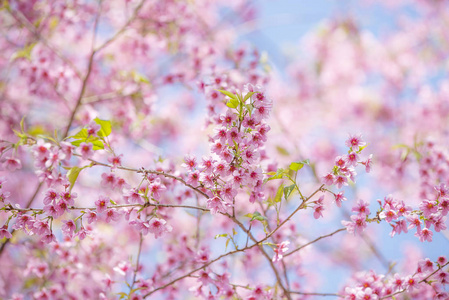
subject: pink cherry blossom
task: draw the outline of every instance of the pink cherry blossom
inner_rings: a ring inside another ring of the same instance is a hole
[[[207,201],[207,207],[209,210],[210,208],[211,214],[224,213],[226,212],[226,206],[228,206],[229,205],[217,196],[216,196],[212,198],[209,198]]]
[[[95,202],[96,210],[97,208],[97,213],[102,213],[106,211],[109,203],[109,199],[108,198],[104,196],[100,196],[98,200]]]
[[[21,169],[22,167],[21,161],[17,158],[11,157],[6,157],[4,162],[3,163],[3,168],[11,172],[12,172],[18,169]]]
[[[366,144],[366,143],[362,141],[362,138],[360,134],[358,135],[349,135],[349,138],[345,141],[346,146],[352,148],[352,150],[357,151],[359,151],[359,148],[365,146]]]
[[[283,253],[287,252],[288,248],[289,250],[288,245],[291,243],[288,241],[284,241],[281,243],[276,245],[276,247],[274,250],[275,254],[272,259],[273,262],[279,261],[283,259]]]
[[[7,238],[5,239],[9,239],[13,237],[12,236],[10,232],[9,233],[8,228],[5,224],[4,226],[0,228],[0,239]]]
[[[83,159],[87,159],[92,157],[94,153],[93,146],[91,143],[86,143],[84,142],[79,145],[79,150]]]
[[[153,233],[155,236],[155,238],[159,238],[160,237],[166,233],[168,233],[172,231],[172,227],[164,220],[159,218],[154,218],[150,220],[149,225],[149,232]]]

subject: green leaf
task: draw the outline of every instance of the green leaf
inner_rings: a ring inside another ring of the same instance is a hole
[[[409,148],[409,146],[405,144],[397,144],[395,145],[394,146],[393,144],[392,149],[403,148]],[[367,145],[363,146],[363,147],[367,147],[365,146]],[[358,148],[363,148],[361,147],[360,147]]]
[[[409,152],[409,149],[406,149],[402,151],[401,156],[400,158],[402,162],[404,162],[408,156]]]
[[[97,124],[101,126],[101,128],[99,132],[98,131],[98,136],[105,137],[109,136],[110,135],[112,131],[111,122],[107,120],[102,120],[98,118],[95,118],[94,120]]]
[[[90,138],[87,140],[76,140],[71,142],[71,144],[77,147],[83,142],[89,143],[93,144],[93,150],[97,150],[104,149],[104,145],[102,141],[97,138]]]
[[[40,125],[33,125],[35,126],[31,126],[28,130],[27,133],[32,136],[36,136],[43,135],[47,132],[46,131],[44,127]],[[45,137],[52,140],[55,140],[50,137]]]
[[[225,247],[225,251],[226,251],[230,240],[229,237],[226,241]]]
[[[24,48],[17,51],[12,55],[11,60],[12,61],[19,58],[26,58],[27,60],[31,60],[31,53],[36,44],[37,43],[32,43],[30,44],[25,46]]]
[[[2,3],[2,5],[0,5],[0,10],[5,9],[8,11],[11,11],[10,4],[9,6],[9,1],[7,0],[3,0]]]
[[[250,221],[257,220],[263,222],[267,220],[267,218],[266,217],[261,215],[259,212],[255,211],[253,214],[253,215]]]
[[[66,175],[70,183],[70,188],[69,190],[71,191],[78,177],[80,172],[83,168],[80,168],[75,166],[75,167],[70,168]]]
[[[284,178],[286,176],[285,171],[284,169],[280,168],[279,168],[275,174],[275,175],[270,177],[266,179],[265,178],[265,182],[271,181],[271,180]],[[270,173],[272,173],[271,171]]]
[[[294,190],[296,186],[296,184],[292,184],[292,185],[285,187],[284,188],[284,196],[287,201],[288,198]]]
[[[304,164],[298,162],[294,162],[290,164],[289,169],[295,171],[297,171],[303,168]]]
[[[281,184],[278,189],[275,196],[274,201],[277,203],[281,202],[283,193],[283,188],[284,188],[283,184]]]
[[[239,106],[234,104],[230,101],[229,100],[226,104],[226,106],[230,107],[228,108],[233,108],[234,109],[238,107]]]
[[[247,102],[245,101],[247,100],[253,95],[259,92],[248,92],[245,96],[243,100],[243,102]]]
[[[58,26],[59,22],[59,18],[56,16],[52,16],[51,18],[50,16],[49,26],[50,30],[52,30],[56,28]]]
[[[305,164],[309,165],[309,163],[310,163],[308,159],[298,162],[292,162],[289,167],[290,170],[297,171],[301,169],[302,169]]]
[[[277,151],[282,155],[287,156],[289,155],[289,152],[284,148],[280,146],[276,146]]]
[[[88,133],[87,129],[83,129],[78,132],[78,133],[74,135],[69,137],[69,138],[80,139],[86,139],[88,137]]]
[[[356,152],[358,153],[362,153],[360,152],[368,146],[368,144],[365,145],[358,148],[360,149]]]
[[[150,82],[147,77],[146,77],[142,74],[139,73],[135,71],[132,71],[131,74],[133,78],[133,80],[137,83],[143,83],[150,84]]]
[[[238,104],[238,96],[230,92],[223,90],[215,90],[227,96],[232,99],[236,100]]]
[[[233,227],[233,235],[236,235],[237,233],[235,229]]]
[[[215,236],[215,240],[216,239],[220,237],[228,237],[228,234],[224,233],[225,234],[218,234]]]
[[[121,297],[118,299],[123,299],[127,297],[128,295],[128,294],[124,292],[119,292],[121,293],[115,293]]]
[[[27,137],[27,135],[18,131],[14,129],[12,129],[13,131],[16,135],[17,136],[22,139],[26,139]]]
[[[237,99],[231,98],[226,104],[228,107],[233,108],[237,108],[239,105],[239,100]]]
[[[25,117],[24,115],[20,122],[20,127],[22,132],[25,132],[24,127],[24,123]]]

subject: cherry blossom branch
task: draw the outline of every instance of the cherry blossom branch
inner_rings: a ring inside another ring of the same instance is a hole
[[[446,266],[449,265],[449,262],[448,262],[443,265],[437,268],[437,270],[436,270],[423,279],[418,282],[418,284],[423,282],[428,283],[428,281],[427,280],[432,276],[438,272]],[[379,300],[391,298],[391,297],[404,292],[408,290],[407,289],[403,289],[401,290],[396,292],[385,296],[379,299]]]
[[[31,206],[33,202],[40,190],[43,184],[43,182],[40,182],[35,190],[35,191],[32,196],[27,203],[26,208],[27,206],[27,208]],[[6,246],[11,240],[12,239],[6,239],[3,243],[0,248],[0,256],[1,256]],[[15,231],[13,228],[11,231],[11,235],[13,235]]]
[[[337,233],[346,230],[346,228],[341,228],[329,234],[321,236],[312,241],[297,248],[288,253],[283,255],[285,257],[286,257],[308,246],[324,238],[332,236]]]
[[[102,1],[100,0],[99,3],[99,10],[96,16],[94,23],[94,28],[91,53],[89,57],[87,71],[82,83],[81,89],[78,97],[76,103],[75,107],[72,112],[67,126],[65,132],[63,136],[63,139],[67,137],[75,116],[79,108],[87,86],[87,83],[91,73],[94,59],[94,57],[97,51],[94,48],[98,23],[100,17],[101,7]]]
[[[269,238],[286,223],[300,210],[303,209],[308,200],[309,200],[318,192],[323,190],[324,184],[323,184],[309,196],[301,202],[301,203],[292,213],[271,232],[262,240],[259,242],[262,242],[268,239]]]
[[[152,203],[148,202],[144,204],[127,204],[111,205],[106,208],[115,208],[138,207],[160,207],[175,208],[179,208],[194,209],[209,212],[210,210],[206,208],[197,206],[187,205],[164,204]],[[4,206],[4,210],[8,211],[27,212],[33,211],[36,212],[41,212],[45,211],[41,208],[16,208],[11,206]],[[91,210],[93,211],[98,209],[95,207],[82,207],[68,206],[67,208],[71,210]]]
[[[393,269],[391,265],[380,251],[367,235],[363,232],[360,235],[371,251],[374,255],[384,267],[388,270]],[[346,218],[350,217],[349,213],[345,210],[343,210],[343,213]]]
[[[139,264],[141,253],[142,246],[143,240],[143,236],[141,232],[140,234],[140,239],[138,249],[137,257],[136,261],[136,265],[133,276],[133,280],[132,283],[130,287],[130,291],[132,291],[134,286],[136,282],[136,279],[139,268]]]
[[[85,104],[90,104],[106,100],[110,100],[116,98],[122,97],[126,97],[131,95],[133,94],[124,95],[120,93],[120,91],[116,92],[112,92],[98,95],[95,95],[83,97],[82,103]]]
[[[160,290],[161,290],[181,280],[190,276],[196,272],[200,270],[205,268],[215,262],[220,260],[225,257],[233,254],[247,250],[251,248],[256,245],[252,245],[244,248],[235,250],[221,255],[210,261],[181,276],[176,278],[169,282],[149,292],[142,297],[145,298]]]
[[[121,35],[125,32],[127,28],[136,18],[139,11],[142,7],[146,0],[142,0],[136,7],[134,10],[132,15],[121,29],[117,32],[111,38],[107,40],[101,45],[98,47],[97,47],[95,51],[97,52],[103,49],[118,38]]]
[[[38,32],[33,24],[19,11],[15,11],[11,9],[7,9],[7,10],[14,19],[22,25],[26,27],[28,30],[30,32],[40,41],[51,51],[57,56],[65,63],[69,66],[70,66],[77,76],[81,79],[82,77],[81,73],[78,69],[73,63],[73,62],[68,59],[61,54],[57,49],[50,45],[50,43]]]
[[[255,244],[252,246],[257,246],[264,256],[268,261],[276,277],[278,283],[284,292],[285,296],[289,299],[291,299],[291,297],[288,290],[283,284],[278,271],[273,262],[271,258],[265,251],[262,244],[261,245],[261,241],[257,241],[257,240],[249,230],[239,221],[234,217],[230,215],[227,216],[242,229],[249,237]],[[282,226],[282,224],[278,226],[278,227]]]
[[[302,292],[294,291],[290,291],[290,293],[299,295],[314,296],[331,296],[343,298],[344,296],[338,294],[330,293],[312,293]]]
[[[165,177],[174,179],[182,183],[186,186],[194,190],[202,195],[206,198],[208,199],[209,197],[206,193],[202,191],[197,187],[192,186],[192,185],[187,183],[184,179],[164,172],[151,170],[144,169],[143,167],[140,169],[130,168],[132,167],[117,166],[117,169],[139,173],[160,175]],[[94,164],[92,165],[99,165],[111,168],[113,167],[113,165],[105,163],[100,162],[92,159],[88,159]],[[81,156],[77,154],[73,155],[79,156]]]
[[[254,242],[254,244],[247,246],[243,248],[228,252],[223,254],[199,267],[194,269],[187,273],[181,276],[176,278],[169,282],[163,285],[144,295],[144,299],[145,298],[160,290],[161,290],[185,278],[190,276],[196,272],[227,256],[231,255],[248,250],[256,246],[258,246],[262,253],[269,260],[270,264],[273,269],[276,276],[279,284],[284,291],[286,297],[291,298],[289,292],[283,285],[280,279],[280,277],[271,259],[268,255],[263,249],[262,242],[266,240],[274,234],[286,221],[283,222],[267,236],[261,240],[257,241],[248,229],[246,229],[244,225],[235,218],[228,214],[225,215],[231,218]],[[311,194],[300,206],[300,207],[308,200],[324,187],[322,186]],[[294,210],[297,212],[299,209]],[[291,218],[292,215],[288,217]],[[339,230],[344,230],[343,228]]]

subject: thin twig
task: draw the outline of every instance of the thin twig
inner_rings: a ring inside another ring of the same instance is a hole
[[[117,169],[139,173],[160,175],[165,177],[174,179],[182,183],[186,186],[194,190],[202,195],[206,198],[208,199],[210,198],[206,193],[202,191],[197,187],[195,187],[187,183],[185,180],[181,178],[164,172],[152,170],[148,170],[143,168],[139,169],[128,167],[121,166],[117,166]],[[103,163],[92,159],[87,159],[90,161],[95,165],[99,165],[111,168],[114,167],[112,164]],[[81,155],[75,154],[73,155],[77,156]]]
[[[144,204],[125,204],[113,205],[107,206],[108,209],[115,208],[138,207],[140,208],[145,207],[157,207],[178,208],[195,209],[207,212],[211,210],[203,207],[187,205],[164,204],[157,204],[148,202]],[[5,206],[3,210],[7,211],[28,212],[32,211],[37,212],[41,212],[45,211],[41,208],[16,208],[12,206]],[[96,207],[82,207],[68,206],[68,209],[73,210],[96,210]]]
[[[329,234],[321,236],[310,242],[299,247],[284,255],[282,256],[286,257],[308,246],[324,238],[332,236],[337,233],[346,230],[346,228],[341,228]]]
[[[111,38],[107,40],[101,45],[98,47],[97,47],[95,51],[97,52],[103,49],[118,38],[121,35],[125,32],[127,28],[136,18],[139,11],[142,7],[146,0],[142,0],[134,10],[132,15],[121,29],[117,32]]]
[[[87,71],[85,76],[82,82],[82,84],[79,95],[76,101],[76,104],[73,110],[69,119],[69,121],[64,134],[62,138],[64,138],[63,139],[67,137],[70,130],[70,128],[74,120],[74,118],[79,108],[87,86],[87,83],[91,73],[95,54],[97,52],[94,47],[96,38],[96,34],[98,26],[99,18],[100,18],[101,6],[102,1],[100,1],[99,4],[99,10],[97,14],[94,22],[94,26],[92,42],[92,48],[91,53],[89,57]]]
[[[338,294],[330,293],[310,293],[306,292],[290,291],[290,293],[295,294],[301,295],[314,296],[330,296],[339,297],[343,298],[344,296]]]
[[[436,270],[423,279],[418,282],[418,284],[425,282],[428,283],[427,280],[432,276],[438,272],[446,266],[449,265],[449,262],[447,262],[447,263],[441,266]],[[407,289],[403,289],[401,290],[396,292],[385,296],[379,299],[380,300],[384,299],[391,298],[391,297],[404,292],[408,290]]]
[[[139,268],[139,264],[141,252],[143,240],[143,236],[141,232],[140,235],[140,241],[139,243],[137,256],[136,263],[136,267],[134,272],[133,279],[132,283],[130,287],[130,290],[131,292],[136,282],[136,279]]]
[[[26,208],[29,208],[32,204],[34,200],[39,192],[43,184],[43,182],[40,182],[37,187],[31,198],[29,200],[26,205]],[[0,251],[0,256],[1,256],[6,246],[10,241],[12,239],[6,239],[2,245],[1,244]],[[11,234],[12,235],[16,232],[14,231],[16,230],[12,229]],[[7,210],[6,207],[5,210]]]
[[[11,9],[6,10],[11,14],[12,17],[22,25],[24,26],[40,41],[66,64],[71,67],[77,76],[81,79],[82,77],[81,73],[73,63],[73,62],[68,59],[65,57],[55,48],[38,32],[33,24],[19,11],[15,11]]]

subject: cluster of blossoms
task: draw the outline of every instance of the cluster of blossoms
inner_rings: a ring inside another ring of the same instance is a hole
[[[353,233],[354,234],[358,233],[359,234],[366,228],[367,224],[366,220],[370,213],[369,206],[369,202],[361,200],[358,200],[356,204],[357,205],[352,208],[352,211],[356,213],[355,215],[351,215],[351,221],[347,221],[343,220],[342,223],[346,228],[349,233]]]
[[[187,184],[203,189],[208,195],[207,206],[213,214],[226,212],[227,207],[232,207],[234,199],[240,188],[246,187],[251,191],[249,200],[252,204],[257,200],[263,200],[265,196],[262,189],[263,179],[262,169],[257,165],[264,157],[263,145],[267,139],[267,132],[271,129],[265,122],[269,115],[272,104],[271,100],[266,97],[261,87],[249,84],[245,86],[244,96],[227,93],[230,98],[227,112],[220,115],[213,135],[210,139],[212,155],[203,158],[201,163],[198,163],[195,157],[189,155],[185,157],[184,167],[188,169]]]
[[[420,197],[424,199],[432,197],[434,187],[437,183],[442,182],[448,183],[449,177],[449,154],[446,148],[436,145],[436,143],[431,140],[427,140],[422,148],[419,152],[422,157],[419,162],[419,173],[421,182]]]
[[[366,146],[366,143],[362,140],[361,135],[349,135],[349,138],[345,141],[345,145],[349,147],[348,154],[335,157],[335,164],[332,171],[321,177],[322,183],[328,186],[334,185],[339,189],[348,185],[349,180],[355,182],[356,173],[355,168],[358,164],[365,166],[365,171],[369,173],[372,166],[372,154],[370,154],[368,158],[361,161],[359,155]],[[323,216],[322,212],[324,209],[323,201],[325,196],[321,196],[317,201],[314,201],[314,218],[317,219]],[[362,209],[357,216],[352,216],[353,220],[352,224],[358,223],[357,228],[365,228],[364,219],[366,214]],[[333,193],[335,204],[339,207],[341,207],[343,201],[347,201],[342,190],[337,193]],[[355,227],[351,225],[349,229],[350,232],[354,232]]]
[[[60,142],[59,145],[54,145],[41,139],[39,139],[36,144],[32,147],[32,151],[35,161],[36,174],[38,175],[40,180],[45,182],[50,187],[57,184],[64,184],[66,179],[65,175],[61,174],[59,166],[62,165],[70,165],[70,160],[74,152],[75,147],[71,144],[65,141]]]
[[[247,81],[252,85],[258,85],[265,86],[269,79],[269,75],[261,70],[260,69],[261,54],[256,50],[252,51],[246,47],[241,47],[243,48],[229,50],[228,56],[235,64],[239,66],[237,74],[236,70],[217,70],[217,68],[212,68],[212,74],[211,74],[200,81],[198,85],[200,92],[203,92],[206,96],[207,101],[209,102],[207,107],[208,113],[206,121],[206,125],[215,124],[220,123],[220,109],[218,104],[222,102],[222,96],[218,90],[227,90],[227,91],[244,84],[245,83],[241,81],[242,77],[236,75],[239,73],[243,74]]]
[[[440,256],[435,263],[427,259],[419,261],[416,269],[412,274],[402,276],[397,273],[390,275],[378,275],[373,271],[357,273],[354,277],[355,284],[345,287],[343,294],[345,299],[352,300],[361,299],[374,300],[388,298],[397,293],[407,291],[410,297],[414,299],[447,299],[449,295],[444,289],[449,283],[448,262],[445,256]]]
[[[392,226],[391,237],[402,232],[406,233],[411,229],[416,228],[415,236],[419,238],[421,242],[427,241],[431,243],[433,234],[431,230],[432,226],[437,233],[448,228],[446,222],[449,211],[449,190],[445,184],[442,183],[434,188],[436,195],[433,200],[424,200],[419,204],[418,210],[413,210],[411,206],[406,205],[404,201],[395,199],[390,195],[384,198],[384,201],[378,200],[379,205],[381,206],[377,214],[376,220],[384,220]],[[356,205],[351,210],[357,214],[351,216],[351,221],[341,221],[350,233],[360,233],[367,227],[367,221],[373,221],[368,219],[370,213],[369,202],[359,200]]]
[[[219,297],[223,297],[223,299],[232,299],[236,293],[233,286],[230,282],[230,276],[227,272],[220,275],[213,272],[207,268],[200,271],[198,277],[198,284],[194,286],[189,289],[193,294],[196,298],[213,299]],[[262,299],[267,300],[272,299],[272,295],[271,291],[265,291],[262,285],[259,285],[253,288],[247,287],[246,295],[245,299],[251,300]],[[212,284],[217,291],[214,295],[208,288],[209,292],[205,292],[203,288]]]
[[[141,206],[132,207],[124,210],[125,212],[125,218],[129,223],[137,229],[144,235],[152,233],[156,239],[160,237],[164,234],[172,231],[172,228],[162,216],[166,217],[165,214],[158,215],[158,211],[157,204],[163,202],[163,197],[162,196],[168,189],[166,185],[170,184],[169,182],[163,183],[159,176],[152,174],[146,174],[145,179],[148,184],[139,188],[126,189],[123,194],[125,201],[131,204],[140,204]],[[157,206],[153,209],[145,207],[152,204]]]
[[[416,228],[415,236],[419,237],[421,242],[427,241],[431,242],[433,234],[431,230],[432,226],[437,233],[448,228],[447,227],[446,222],[449,211],[449,190],[445,184],[441,183],[439,186],[435,186],[436,196],[434,195],[433,200],[423,200],[419,205],[418,210],[412,210],[412,206],[406,206],[403,201],[400,201],[390,196],[385,197],[383,203],[379,201],[381,208],[378,213],[379,219],[384,219],[393,227],[391,234],[392,238],[396,233],[399,234],[402,232],[407,233],[409,229]]]
[[[322,182],[329,186],[336,185],[339,190],[343,186],[347,186],[349,180],[355,183],[355,177],[357,174],[353,168],[359,164],[364,165],[367,173],[369,173],[372,165],[372,154],[365,161],[360,161],[359,155],[365,147],[366,143],[361,139],[361,135],[350,135],[348,139],[345,143],[348,148],[349,146],[348,155],[337,156],[335,159],[335,165],[332,171],[328,173],[322,177]]]
[[[4,188],[4,184],[6,181],[7,180],[3,177],[0,177],[0,203],[2,203],[2,205],[6,205],[10,203],[6,199],[10,196],[10,192],[8,191]],[[8,220],[0,229],[0,239],[1,239],[5,238],[3,237],[10,238],[12,237],[10,232],[8,230],[8,225],[10,218],[8,218]]]
[[[24,287],[19,293],[14,293],[8,299],[20,300],[27,299],[29,294],[33,299],[110,299],[109,295],[116,281],[121,279],[122,272],[126,271],[127,257],[123,249],[116,249],[109,238],[99,236],[94,239],[86,239],[81,247],[78,241],[66,241],[49,245],[40,243],[35,246],[34,250],[39,252],[45,250],[48,255],[32,256],[24,262],[22,275],[25,280],[32,282],[41,288],[32,288],[30,293],[24,291]],[[137,285],[143,292],[148,291],[149,287],[148,281],[142,280]],[[14,262],[3,261],[7,274],[13,274],[12,269]],[[103,270],[108,270],[107,274],[103,274]],[[127,270],[128,276],[131,270]]]

